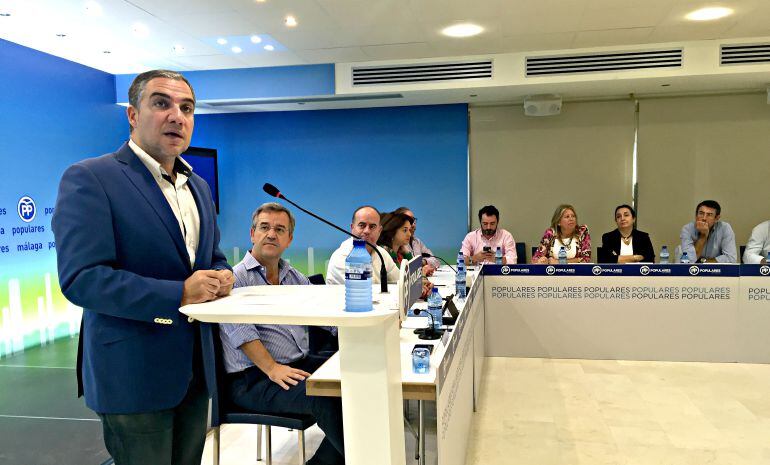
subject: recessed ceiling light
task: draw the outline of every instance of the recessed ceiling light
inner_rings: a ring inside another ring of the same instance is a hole
[[[95,1],[90,0],[85,3],[84,8],[86,15],[93,17],[98,17],[102,16],[103,12],[101,5]]]
[[[148,26],[140,22],[132,23],[131,30],[135,37],[140,38],[144,38],[148,37],[150,32]]]
[[[473,36],[480,34],[484,29],[480,26],[470,23],[459,23],[445,28],[441,31],[444,35],[452,37],[456,37],[461,38]]]
[[[296,19],[294,16],[288,15],[290,16],[286,16],[285,21],[286,26],[289,27],[294,27],[298,24]]]
[[[266,45],[262,48],[267,51],[274,51],[274,46],[272,45]]]
[[[241,48],[237,46],[234,46],[230,48],[232,52],[237,54],[242,52],[242,50]]]
[[[221,45],[226,45],[228,43],[227,39],[223,38],[218,38],[217,41],[218,44]]]
[[[181,54],[184,53],[185,49],[186,48],[182,45],[180,44],[176,44],[172,46],[172,51],[177,54]]]
[[[250,38],[251,42],[255,44],[261,43],[262,41],[262,40],[259,36],[255,35],[252,35]]]
[[[684,17],[689,20],[696,21],[706,21],[719,19],[730,15],[734,12],[732,9],[725,7],[706,7],[690,12]]]
[[[264,3],[267,1],[265,0],[254,0],[258,3]]]

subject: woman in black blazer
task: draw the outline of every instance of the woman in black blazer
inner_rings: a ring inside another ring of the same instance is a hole
[[[599,258],[599,263],[630,263],[643,262],[654,263],[655,253],[649,235],[636,229],[636,213],[632,207],[626,204],[618,206],[615,210],[615,221],[619,228],[610,232],[603,234]]]

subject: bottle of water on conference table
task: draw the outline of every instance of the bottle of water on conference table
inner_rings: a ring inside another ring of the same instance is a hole
[[[566,250],[564,246],[561,246],[559,251],[558,254],[558,263],[561,265],[565,265],[568,263],[567,260],[567,254]]]
[[[354,312],[364,312],[373,310],[372,289],[372,262],[371,257],[366,249],[364,240],[354,239],[354,245],[351,253],[347,256],[345,264],[345,311]]]
[[[680,259],[680,263],[684,264],[688,264],[692,262],[691,261],[689,257],[687,251],[683,252]]]
[[[661,250],[660,257],[660,264],[667,264],[669,263],[670,255],[666,245],[664,245]]]
[[[432,319],[433,325],[434,330],[440,330],[442,323],[443,305],[443,301],[438,291],[438,288],[434,286],[430,295],[428,299],[428,312],[432,315]]]
[[[498,265],[502,265],[503,263],[502,257],[503,258],[502,248],[499,246],[496,247],[495,258],[495,264]]]
[[[458,299],[466,299],[466,272],[464,260],[462,253],[458,254],[457,269],[455,284],[456,284],[456,289],[455,293]]]

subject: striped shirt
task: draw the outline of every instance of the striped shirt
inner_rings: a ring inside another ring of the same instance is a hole
[[[239,372],[255,365],[239,347],[245,343],[256,340],[260,340],[275,361],[282,364],[287,364],[301,359],[307,356],[309,352],[308,331],[307,326],[297,325],[257,324],[220,324],[220,336],[222,343],[226,372],[231,373]],[[233,268],[235,279],[234,287],[269,285],[266,280],[267,272],[265,267],[261,265],[251,253],[247,253],[243,260]],[[281,258],[279,264],[279,285],[310,285],[310,281]]]

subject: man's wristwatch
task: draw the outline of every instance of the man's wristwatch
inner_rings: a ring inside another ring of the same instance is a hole
[[[707,263],[707,260],[709,260],[705,257],[701,257],[698,261],[698,262],[704,264],[702,263]]]

